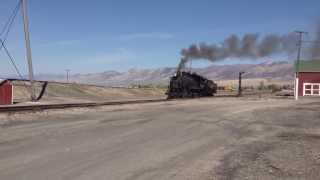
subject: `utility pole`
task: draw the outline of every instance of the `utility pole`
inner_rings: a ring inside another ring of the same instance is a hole
[[[29,22],[27,6],[27,0],[22,0],[22,9],[24,28],[25,39],[26,49],[26,55],[28,63],[29,75],[30,84],[31,94],[31,101],[36,101],[35,89],[34,82],[34,78],[32,61],[32,57],[30,41],[29,26]]]
[[[239,78],[238,91],[238,96],[237,94],[238,97],[242,96],[242,74],[246,73],[244,72],[239,72]]]
[[[300,64],[301,52],[302,44],[303,34],[307,34],[307,32],[301,31],[296,31],[294,32],[298,34],[298,42],[297,44],[298,48],[296,64],[295,82],[295,86],[294,91],[295,100],[298,100],[298,96],[299,96],[298,92],[299,88],[299,70]]]
[[[69,69],[64,70],[66,71],[67,84],[68,82],[69,84],[69,72],[72,70]]]

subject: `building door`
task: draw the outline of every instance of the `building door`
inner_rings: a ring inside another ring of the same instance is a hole
[[[312,96],[312,95],[316,96],[320,96],[320,83],[304,83],[303,86],[303,96]]]
[[[8,81],[5,82],[0,85],[0,105],[9,105],[13,103],[12,94],[13,96],[12,92],[13,94],[13,88],[12,84]]]

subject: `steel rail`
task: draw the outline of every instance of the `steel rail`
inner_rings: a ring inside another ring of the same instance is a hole
[[[104,106],[118,105],[137,104],[154,103],[159,102],[178,101],[182,101],[195,99],[216,98],[228,98],[237,97],[237,95],[235,94],[229,94],[225,95],[218,95],[210,97],[205,97],[178,99],[168,99],[164,98],[158,99],[148,99],[134,100],[114,101],[98,102],[76,103],[70,103],[50,104],[46,104],[28,105],[6,106],[0,106],[0,113],[13,112],[34,111],[38,111],[54,109],[58,109],[77,108],[86,108]],[[245,93],[245,95],[257,95],[257,93]]]
[[[148,99],[144,100],[137,100],[121,101],[117,101],[99,102],[79,103],[70,103],[56,104],[28,105],[8,106],[0,106],[0,113],[3,112],[13,112],[32,111],[39,111],[53,109],[57,109],[76,108],[97,107],[101,106],[116,105],[136,104],[138,104],[159,102],[169,101],[166,99]]]

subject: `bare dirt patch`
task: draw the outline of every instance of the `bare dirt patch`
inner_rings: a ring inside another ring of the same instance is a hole
[[[224,180],[241,179],[261,179],[265,180],[280,179],[307,179],[314,180],[320,178],[320,143],[319,118],[318,107],[312,106],[319,103],[313,103],[307,106],[306,104],[292,107],[283,107],[275,109],[264,109],[253,112],[256,117],[261,117],[253,124],[277,129],[273,134],[249,143],[247,141],[241,142],[237,146],[233,146],[233,150],[221,159],[221,164],[215,170],[214,176]]]
[[[316,103],[317,99],[303,99],[299,102],[287,99],[244,98],[206,98],[181,101],[173,101],[145,104],[136,104],[117,106],[108,106],[93,108],[77,108],[65,110],[51,110],[33,113],[0,114],[0,121],[5,123],[0,129],[0,179],[106,179],[162,179],[174,179],[178,180],[195,179],[318,179],[320,170],[319,165],[320,131],[319,112],[320,104]]]
[[[317,179],[320,175],[320,155],[319,151],[320,147],[320,134],[305,134],[283,133],[267,141],[259,141],[249,144],[241,146],[235,151],[226,155],[221,166],[218,167],[217,173],[220,179],[224,179],[228,180],[235,179],[264,179],[268,180],[275,179]]]

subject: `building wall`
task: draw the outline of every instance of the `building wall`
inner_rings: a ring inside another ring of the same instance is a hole
[[[299,75],[299,89],[298,87],[299,92],[298,94],[299,96],[303,96],[303,83],[320,83],[320,72],[300,72]]]
[[[12,100],[13,92],[13,88],[12,84],[8,81],[4,82],[4,83],[0,85],[0,105],[9,105],[13,103]]]

